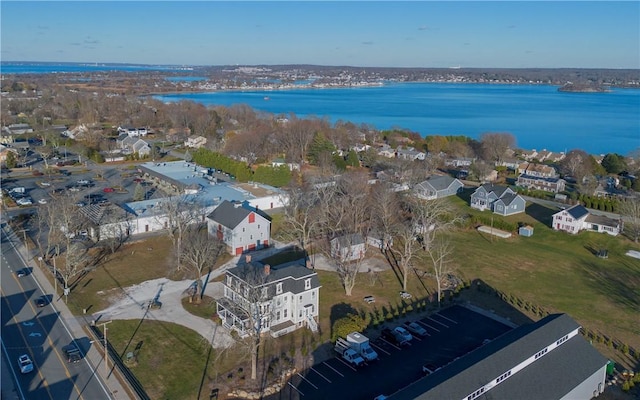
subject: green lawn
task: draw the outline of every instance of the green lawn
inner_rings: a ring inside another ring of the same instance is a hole
[[[639,246],[624,238],[592,233],[572,235],[552,231],[549,227],[550,215],[556,211],[535,205],[528,207],[527,213],[507,218],[510,223],[525,222],[534,226],[534,235],[530,238],[515,236],[509,239],[492,238],[471,228],[463,229],[450,235],[456,250],[454,263],[457,273],[467,281],[481,279],[493,288],[518,297],[550,312],[566,312],[587,328],[610,335],[640,350],[640,327],[636,321],[640,305],[640,261],[623,255],[629,249],[640,250]],[[248,373],[248,359],[235,349],[226,353],[209,350],[198,334],[186,328],[169,323],[150,321],[114,321],[109,327],[109,337],[122,355],[134,350],[137,344],[143,342],[136,361],[131,367],[153,399],[195,399],[203,381],[201,398],[207,398],[210,388],[246,383],[242,378]],[[348,313],[355,312],[369,319],[373,316],[395,312],[401,307],[434,294],[433,279],[415,274],[410,277],[408,291],[414,298],[403,302],[399,295],[402,280],[393,270],[373,274],[365,273],[360,275],[351,297],[346,296],[337,275],[327,271],[318,271],[320,283],[320,337],[313,337],[306,329],[276,340],[267,338],[263,349],[284,364],[295,358],[314,353],[312,349],[330,339],[332,322]],[[119,294],[122,288],[150,279],[167,276],[171,269],[171,244],[167,238],[158,237],[146,242],[135,242],[126,246],[104,266],[88,274],[74,289],[69,298],[69,304],[74,312],[81,315],[83,307],[92,306],[91,313],[107,306],[110,296]],[[186,304],[189,311],[197,315],[208,316],[211,311],[208,305],[193,306]],[[609,249],[609,259],[599,259],[592,252],[602,248]],[[452,202],[465,213],[471,213],[463,199],[456,198]],[[364,303],[363,296],[374,295],[377,301],[371,304]]]

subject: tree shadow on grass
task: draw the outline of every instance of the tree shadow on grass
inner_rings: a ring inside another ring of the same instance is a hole
[[[604,295],[620,305],[633,309],[640,309],[640,277],[629,272],[621,270],[620,268],[607,268],[594,261],[590,262],[581,263],[582,269],[591,279],[586,280],[587,284],[591,286],[595,291]],[[634,268],[626,259],[621,261],[628,271],[632,271]]]

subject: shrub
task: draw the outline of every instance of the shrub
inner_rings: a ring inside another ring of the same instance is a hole
[[[338,319],[334,324],[333,329],[332,336],[331,340],[335,342],[338,337],[346,337],[350,333],[355,331],[360,332],[364,330],[367,326],[366,322],[363,318],[356,314],[350,314],[345,317]]]

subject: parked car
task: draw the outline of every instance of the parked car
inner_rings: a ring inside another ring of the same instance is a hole
[[[19,205],[24,206],[28,206],[33,204],[32,200],[30,198],[26,197],[22,198],[20,198],[16,200],[16,203]]]
[[[37,298],[36,297],[35,303],[38,308],[42,308],[46,306],[48,304],[48,300],[46,296],[41,296]]]
[[[404,324],[407,330],[413,334],[420,336],[427,336],[427,331],[420,325],[416,322],[409,322]]]
[[[52,186],[51,185],[51,183],[46,181],[42,181],[41,183],[40,181],[40,185],[46,187]]]
[[[27,271],[25,269],[21,269],[16,271],[16,276],[19,278],[21,278],[27,275]]]
[[[77,203],[76,201],[75,206],[79,207],[83,207],[86,206],[86,203],[81,201],[78,202]]]
[[[111,193],[115,191],[115,189],[111,187],[107,187],[103,189],[103,192],[107,193]]]
[[[385,328],[383,328],[381,332],[381,337],[387,341],[395,345],[400,346],[404,346],[409,344],[409,341],[405,339],[398,333],[397,333],[395,329]]]
[[[428,375],[437,371],[442,368],[440,367],[438,367],[433,364],[426,364],[422,366],[422,372],[426,375]]]
[[[73,343],[69,345],[64,347],[63,350],[65,354],[68,363],[76,363],[82,360],[82,355],[78,347]]]
[[[18,363],[21,373],[25,374],[28,373],[32,372],[34,369],[33,363],[30,358],[27,354],[24,354],[19,357],[18,362]]]
[[[47,204],[47,200],[43,198],[42,198],[38,200],[38,203],[41,204]]]
[[[399,326],[394,328],[394,331],[397,336],[403,340],[408,342],[412,340],[413,336],[404,328]]]

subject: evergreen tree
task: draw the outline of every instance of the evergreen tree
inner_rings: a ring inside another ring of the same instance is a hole
[[[142,183],[138,183],[135,188],[134,191],[133,200],[136,201],[140,201],[145,199],[146,195],[146,191],[141,184]]]
[[[347,166],[358,167],[360,166],[360,162],[357,154],[355,150],[351,150],[348,154],[346,161]]]

